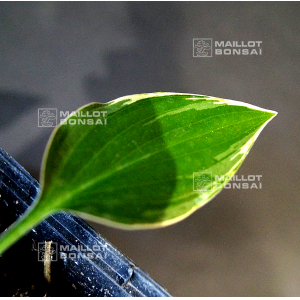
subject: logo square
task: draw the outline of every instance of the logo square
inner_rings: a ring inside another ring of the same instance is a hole
[[[53,262],[58,260],[58,246],[56,242],[51,242],[50,254],[51,260]],[[45,259],[45,250],[46,252],[45,242],[39,242],[38,245],[38,261],[43,262]]]
[[[193,175],[193,191],[211,191],[212,189],[212,173],[210,172],[194,172]]]
[[[57,109],[55,108],[39,108],[38,111],[38,127],[56,127],[57,125]]]
[[[212,39],[210,38],[194,38],[193,41],[193,57],[212,57],[213,47]]]

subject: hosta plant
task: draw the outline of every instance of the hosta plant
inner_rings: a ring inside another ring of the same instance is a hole
[[[50,214],[60,210],[73,211],[84,218],[94,220],[104,224],[127,229],[155,228],[169,225],[183,219],[208,202],[215,196],[237,171],[263,128],[277,113],[241,102],[200,95],[169,93],[154,93],[122,97],[107,103],[92,103],[80,108],[61,123],[54,131],[50,138],[43,157],[40,180],[41,190],[33,206],[9,228],[2,235],[0,241],[0,254]],[[195,186],[194,173],[211,174],[210,180],[198,176]],[[223,182],[216,182],[215,177],[223,178]]]

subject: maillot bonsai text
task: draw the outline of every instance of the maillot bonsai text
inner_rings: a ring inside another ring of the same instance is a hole
[[[74,112],[74,111],[70,113],[69,111],[60,111],[60,124],[65,125],[69,124],[70,125],[107,125],[107,116],[106,118],[107,111],[89,111],[85,112],[81,111]]]

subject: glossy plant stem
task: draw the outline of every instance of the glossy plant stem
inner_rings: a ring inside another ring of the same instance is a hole
[[[27,233],[53,212],[54,211],[49,211],[49,209],[40,205],[38,203],[34,206],[29,208],[24,215],[23,215],[14,223],[6,230],[0,235],[0,255],[1,255],[16,242]]]

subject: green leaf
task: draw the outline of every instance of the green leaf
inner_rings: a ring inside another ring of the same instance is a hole
[[[155,227],[170,224],[186,216],[209,201],[219,192],[221,188],[214,188],[209,191],[193,191],[193,172],[211,172],[215,175],[233,175],[238,169],[263,127],[276,113],[238,102],[204,96],[166,93],[157,93],[124,97],[106,104],[93,103],[78,110],[85,116],[88,112],[97,116],[96,111],[106,116],[107,125],[62,125],[57,129],[48,145],[44,160],[42,177],[43,189],[40,201],[46,202],[48,206],[58,209],[72,210],[89,218],[93,216],[99,218],[101,222],[119,226],[130,225],[137,227]],[[72,116],[67,124],[78,123],[78,117]],[[93,117],[94,123],[98,117]]]
[[[39,210],[42,217],[56,210],[71,210],[86,218],[106,224],[123,228],[150,228],[169,225],[182,219],[211,200],[222,188],[214,178],[224,176],[223,184],[227,182],[238,169],[264,126],[275,116],[276,112],[266,110],[245,103],[206,96],[169,93],[155,93],[123,97],[105,104],[92,103],[79,109],[76,114],[66,119],[66,124],[58,126],[52,135],[46,149],[43,161],[41,177],[42,191],[34,210]],[[199,173],[212,173],[206,185],[200,184],[203,188],[195,190],[194,178],[197,184],[203,179]],[[88,119],[95,125],[77,124]]]

